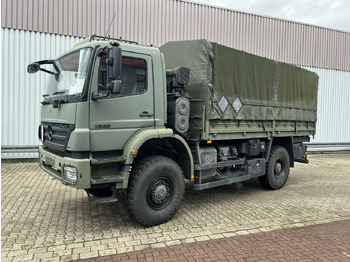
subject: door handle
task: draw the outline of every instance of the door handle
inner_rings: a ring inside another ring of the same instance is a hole
[[[153,115],[153,114],[146,112],[148,111],[144,111],[138,115],[141,117],[152,117]]]

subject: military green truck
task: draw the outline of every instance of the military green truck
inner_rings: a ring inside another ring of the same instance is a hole
[[[140,45],[134,42],[108,38],[93,35],[76,44],[74,48],[54,60],[39,61],[28,65],[28,73],[43,71],[50,74],[41,107],[41,123],[37,132],[42,144],[39,148],[39,162],[42,169],[65,185],[86,190],[90,202],[101,203],[122,199],[128,213],[143,226],[151,226],[166,222],[173,217],[183,201],[186,179],[194,190],[202,190],[258,178],[264,187],[275,190],[283,187],[295,162],[307,163],[305,142],[309,142],[309,137],[315,135],[317,102],[318,76],[314,73],[296,66],[271,60],[204,40],[169,42],[159,48]]]

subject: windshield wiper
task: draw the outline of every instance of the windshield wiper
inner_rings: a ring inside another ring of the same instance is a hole
[[[61,91],[57,91],[52,94],[53,95],[60,95],[61,100],[57,99],[53,99],[59,102],[60,103],[66,103],[67,101],[67,95],[63,96],[68,90],[59,90]]]
[[[57,91],[52,94],[52,95],[63,94],[67,92],[67,90],[59,90],[61,91]]]
[[[59,104],[67,103],[68,102],[67,98],[67,94],[66,96],[62,96],[68,91],[66,90],[60,90],[55,92],[50,95],[51,94],[44,94],[43,96],[45,100],[40,103],[43,104],[48,104],[52,103],[53,107],[56,108],[60,105]],[[51,98],[52,95],[60,95],[60,98],[54,99]]]

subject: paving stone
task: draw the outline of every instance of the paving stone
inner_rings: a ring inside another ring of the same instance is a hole
[[[149,245],[152,247],[150,248],[158,248],[167,246],[166,243],[157,243]]]
[[[52,251],[65,250],[66,249],[66,245],[60,245],[56,246],[51,246],[47,248],[47,251]]]
[[[12,259],[13,262],[24,261],[32,261],[33,259],[33,254],[28,254],[30,255],[21,255],[14,257],[13,261]]]
[[[48,258],[52,258],[54,253],[52,252],[46,252],[44,253],[38,253],[34,254],[34,259],[41,259]]]
[[[197,192],[192,190],[190,184],[186,182],[186,194],[181,208],[172,220],[162,225],[145,229],[130,219],[120,201],[114,204],[90,205],[85,191],[72,189],[49,177],[33,162],[2,162],[1,189],[2,212],[1,213],[2,261],[19,260],[28,255],[33,255],[33,260],[50,259],[65,261],[83,258],[85,254],[100,256],[101,251],[123,253],[130,251],[161,247],[171,244],[202,242],[207,239],[225,238],[254,235],[278,229],[291,229],[350,219],[350,181],[349,177],[350,161],[350,154],[311,154],[308,165],[296,163],[296,167],[292,170],[288,181],[283,189],[274,191],[264,190],[256,179],[233,186],[227,186]],[[18,187],[23,183],[26,187]]]
[[[79,254],[71,254],[73,255],[69,255],[60,257],[60,261],[65,262],[76,260],[80,259],[79,258]]]
[[[80,259],[84,259],[89,258],[98,257],[98,251],[92,251],[94,252],[81,253],[80,255]]]
[[[40,262],[59,262],[60,261],[60,257],[53,257],[51,258],[46,258],[40,259]]]
[[[211,234],[207,236],[211,239],[216,239],[225,237],[221,234]]]
[[[72,254],[78,254],[87,253],[91,252],[91,247],[80,247],[76,248],[73,248],[72,250]]]
[[[8,256],[0,259],[2,260],[0,261],[5,262],[9,262],[13,261],[14,257],[10,257]]]
[[[199,236],[201,237],[196,237],[195,240],[198,241],[203,241],[211,239],[207,236]]]
[[[141,242],[143,244],[150,244],[157,243],[157,239],[155,238],[151,238],[147,239],[142,239]]]
[[[47,247],[43,247],[41,248],[36,248],[30,249],[28,250],[28,254],[44,253],[46,252],[48,248]]]
[[[18,256],[22,256],[27,254],[29,252],[26,250],[17,250],[13,251],[10,251],[8,254],[8,256],[13,257]]]
[[[123,253],[127,252],[134,251],[134,248],[132,247],[118,247],[120,248],[116,248],[117,253]]]
[[[99,254],[99,256],[104,256],[113,254],[117,254],[117,253],[116,249],[110,249],[112,248],[106,250],[102,250],[98,252]]]
[[[80,248],[84,247],[84,243],[82,242],[80,243],[74,243],[66,245],[66,249]]]
[[[135,246],[134,247],[135,252],[136,251],[145,249],[150,248],[150,245],[137,245]]]
[[[181,241],[179,240],[174,240],[170,241],[166,241],[165,244],[168,246],[174,245],[181,244]]]
[[[97,251],[104,250],[108,249],[108,245],[98,245],[94,246],[91,246],[90,249],[92,251]]]

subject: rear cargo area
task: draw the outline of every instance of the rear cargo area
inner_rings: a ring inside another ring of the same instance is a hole
[[[273,135],[278,131],[278,125],[283,123],[284,127],[291,125],[280,130],[298,133],[298,125],[305,126],[306,135],[314,134],[317,117],[317,102],[318,76],[314,73],[296,66],[261,57],[205,40],[182,41],[169,42],[159,48],[165,57],[167,70],[182,66],[190,68],[190,82],[186,89],[191,97],[191,116],[189,136],[198,138],[200,136],[205,139],[216,134],[225,133],[224,140],[229,133],[246,132],[257,133],[257,131]],[[214,132],[213,129],[217,128],[224,123],[226,130]],[[247,128],[255,124],[260,128]],[[247,130],[243,130],[246,123]],[[237,131],[237,125],[239,125],[239,131]]]

